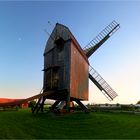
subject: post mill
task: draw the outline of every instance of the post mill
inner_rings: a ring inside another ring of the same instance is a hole
[[[88,99],[88,89],[89,79],[96,85],[107,98],[107,99],[112,100],[118,95],[92,66],[90,66],[88,59],[94,52],[120,28],[120,26],[116,21],[112,21],[109,25],[94,38],[86,47],[82,48],[81,47],[69,29],[69,28],[61,24],[57,23],[52,32],[46,44],[45,50],[44,53],[44,78],[43,83],[42,96],[38,100],[38,101],[32,111],[33,113],[36,112],[43,111],[43,109],[44,103],[46,99],[52,99],[56,102],[52,105],[51,109],[53,112],[58,105],[65,106],[65,109],[69,112],[73,101],[74,101],[86,112],[88,112],[88,108],[80,101],[87,101]]]

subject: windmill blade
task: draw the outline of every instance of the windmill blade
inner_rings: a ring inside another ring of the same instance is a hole
[[[89,77],[92,82],[98,87],[107,98],[110,102],[112,100],[117,96],[119,96],[117,94],[109,85],[101,76],[93,67],[89,66]]]
[[[120,25],[115,21],[113,21],[103,30],[91,41],[90,42],[90,43],[86,45],[83,49],[87,57],[89,58],[101,45],[111,36],[120,28]]]

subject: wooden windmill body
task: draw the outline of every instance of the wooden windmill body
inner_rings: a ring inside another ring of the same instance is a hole
[[[46,44],[45,50],[44,53],[44,70],[43,68],[44,74],[43,88],[42,92],[45,93],[49,92],[39,99],[36,105],[33,110],[33,112],[36,112],[43,111],[43,106],[46,99],[51,99],[56,100],[54,104],[52,105],[51,109],[53,110],[55,109],[57,105],[63,104],[68,112],[70,109],[70,104],[73,100],[74,101],[81,106],[82,109],[86,112],[88,112],[87,106],[83,105],[81,101],[87,101],[88,99],[88,91],[89,79],[96,85],[109,100],[113,100],[117,95],[116,93],[101,76],[94,68],[89,65],[89,63],[88,58],[107,40],[112,34],[118,30],[120,26],[119,25],[116,21],[113,21],[97,36],[84,48],[82,49],[81,47],[69,29],[69,28],[61,24],[57,23],[50,36]]]

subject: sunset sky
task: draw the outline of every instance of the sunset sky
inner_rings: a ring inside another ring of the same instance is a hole
[[[0,76],[0,98],[6,97],[9,98],[25,98],[39,93],[42,87],[43,81],[43,54],[46,42],[49,36],[43,31],[46,30],[50,33],[57,22],[68,26],[71,31],[74,35],[82,48],[86,45],[102,30],[113,20],[116,20],[120,24],[121,28],[98,49],[89,59],[90,63],[112,87],[116,91],[118,95],[113,102],[109,102],[93,83],[89,82],[89,103],[112,103],[135,104],[140,98],[140,48],[140,1],[98,1],[76,1],[78,2],[71,1],[67,2],[63,1],[58,2],[54,1],[53,2],[45,1],[40,2],[34,1],[30,2],[26,1],[18,2],[19,1],[11,2],[2,2],[1,0],[0,5]],[[48,24],[49,20],[52,25]]]

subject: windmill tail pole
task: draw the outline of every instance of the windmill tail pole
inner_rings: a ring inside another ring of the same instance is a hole
[[[4,103],[0,103],[0,107],[4,107],[13,106],[25,103],[29,102],[35,99],[38,99],[45,96],[49,96],[49,95],[53,94],[53,91],[49,91],[47,92],[46,92],[39,94],[33,96],[25,99],[21,99],[11,102]]]

